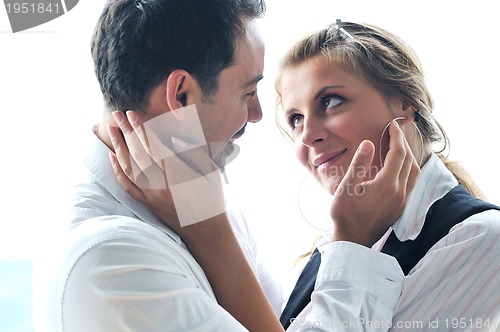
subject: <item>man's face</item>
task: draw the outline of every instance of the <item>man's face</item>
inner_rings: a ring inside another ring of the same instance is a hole
[[[257,93],[257,83],[262,78],[264,62],[264,45],[253,22],[248,22],[245,26],[246,31],[240,38],[235,58],[235,63],[221,72],[219,79],[219,86],[217,90],[209,99],[196,104],[206,141],[211,147],[212,159],[217,162],[226,158],[234,149],[232,141],[242,135],[247,122],[258,122],[262,117],[262,112]]]

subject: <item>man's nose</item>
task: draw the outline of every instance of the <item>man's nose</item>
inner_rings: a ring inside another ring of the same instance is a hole
[[[248,117],[247,121],[250,122],[255,123],[259,122],[262,118],[263,115],[258,95],[257,93],[255,96],[248,101]]]

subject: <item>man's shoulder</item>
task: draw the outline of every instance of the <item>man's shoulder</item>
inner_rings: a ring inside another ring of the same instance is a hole
[[[125,244],[129,241],[141,241],[147,244],[165,247],[170,247],[174,248],[179,246],[165,231],[138,218],[120,215],[105,215],[82,220],[72,224],[70,229],[67,243],[77,248],[82,247],[90,248],[102,242],[117,241],[121,241]]]
[[[182,246],[160,229],[137,218],[110,215],[88,219],[74,225],[65,239],[63,248],[39,262],[36,272],[37,288],[37,304],[44,304],[43,314],[52,314],[51,320],[57,322],[63,321],[61,316],[77,312],[69,308],[84,308],[90,312],[110,311],[109,300],[113,299],[116,306],[124,305],[140,298],[153,300],[158,297],[150,297],[151,289],[161,289],[172,295],[172,302],[190,290],[203,291],[213,297],[209,283],[203,271],[186,248]],[[58,313],[57,308],[63,308],[62,312]]]
[[[110,215],[88,219],[73,225],[67,234],[61,238],[53,254],[42,259],[46,263],[50,259],[53,271],[57,271],[59,286],[66,284],[69,279],[77,279],[83,282],[92,280],[96,273],[105,270],[117,270],[113,273],[128,274],[119,267],[128,266],[131,271],[149,271],[151,266],[161,267],[162,271],[177,275],[186,275],[187,271],[196,270],[195,280],[202,271],[197,271],[198,264],[187,249],[178,243],[162,230],[139,219],[130,217],[115,215]]]

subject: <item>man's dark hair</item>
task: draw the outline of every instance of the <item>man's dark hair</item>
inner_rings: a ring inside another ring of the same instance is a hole
[[[150,94],[174,69],[183,69],[190,73],[200,85],[204,95],[207,98],[217,90],[219,73],[234,62],[235,54],[239,39],[244,30],[244,21],[262,17],[265,11],[264,0],[108,0],[96,26],[92,40],[91,49],[95,70],[106,105],[111,110],[143,109],[146,105]]]

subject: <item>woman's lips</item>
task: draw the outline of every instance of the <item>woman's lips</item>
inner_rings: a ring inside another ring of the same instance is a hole
[[[347,150],[348,149],[346,149],[339,151],[320,155],[313,161],[313,165],[317,167],[318,171],[323,171],[332,166],[339,160],[341,159]]]

